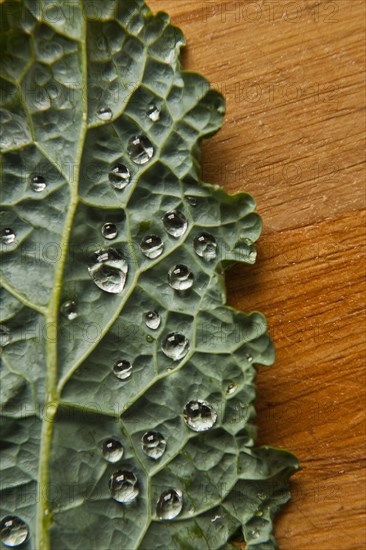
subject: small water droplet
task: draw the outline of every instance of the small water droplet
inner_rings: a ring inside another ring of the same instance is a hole
[[[115,224],[111,223],[107,223],[103,225],[102,230],[102,234],[105,239],[112,240],[116,238],[118,234],[117,228]]]
[[[127,186],[131,179],[131,175],[129,169],[124,165],[117,163],[111,170],[109,173],[109,180],[113,187],[118,190],[123,190]]]
[[[196,197],[187,195],[186,198],[187,202],[193,207],[195,207],[197,206],[198,202]]]
[[[112,474],[109,483],[109,487],[111,494],[112,498],[118,502],[126,504],[133,502],[137,497],[139,493],[137,486],[137,478],[132,472],[119,470]]]
[[[175,361],[179,360],[186,356],[189,350],[189,342],[187,338],[183,334],[172,332],[167,335],[164,339],[162,343],[162,350],[165,355]]]
[[[178,290],[186,290],[192,287],[194,279],[194,275],[188,267],[182,264],[178,264],[170,269],[168,275],[168,280],[169,284],[173,289]]]
[[[181,491],[177,489],[170,489],[165,491],[161,494],[157,503],[156,510],[157,516],[161,519],[165,520],[169,520],[174,518],[178,516],[181,512],[183,507],[183,496]]]
[[[21,545],[28,539],[29,533],[29,527],[23,520],[16,516],[6,516],[1,520],[0,525],[0,539],[1,543],[8,547],[17,547]]]
[[[161,319],[159,313],[155,311],[150,311],[145,314],[145,323],[147,327],[153,330],[157,330],[159,327],[161,323]]]
[[[113,372],[116,377],[120,380],[126,380],[131,377],[133,367],[131,363],[129,361],[125,360],[118,360],[120,361],[116,361],[113,367]]]
[[[88,268],[89,273],[95,284],[100,288],[108,293],[117,294],[121,292],[125,286],[128,269],[128,265],[122,254],[118,251],[112,248],[107,249],[102,249],[97,251],[93,254],[90,262]]]
[[[158,432],[151,431],[145,433],[142,437],[141,441],[141,445],[142,449],[147,456],[155,460],[160,459],[163,455],[166,449],[166,441],[163,435]]]
[[[253,356],[250,354],[246,354],[246,358],[249,363],[251,363],[253,360]]]
[[[76,303],[73,301],[68,301],[61,305],[61,312],[64,317],[69,320],[73,320],[77,317],[78,313],[77,315]]]
[[[3,228],[5,229],[1,230],[0,236],[1,238],[1,242],[6,245],[12,244],[15,241],[16,237],[15,233],[14,232],[11,228]]]
[[[148,343],[152,343],[154,342],[154,338],[150,335],[146,335],[146,340]]]
[[[216,422],[217,418],[217,413],[210,404],[205,401],[198,400],[194,401],[191,401],[185,405],[183,414],[185,422],[190,429],[196,432],[206,431],[212,428]]]
[[[229,384],[226,390],[226,392],[228,395],[232,395],[237,389],[237,385],[233,383],[232,383],[230,384]]]
[[[117,440],[112,438],[104,441],[102,447],[102,453],[105,460],[111,463],[115,463],[122,459],[124,453],[124,449],[121,443]]]
[[[186,230],[187,230],[188,224],[187,220],[184,215],[176,211],[172,211],[165,214],[163,218],[163,223],[166,230],[172,237],[178,238],[185,234]]]
[[[38,176],[33,176],[31,180],[31,187],[33,191],[39,193],[43,192],[46,188],[47,186],[45,178],[43,176],[37,175]]]
[[[145,136],[141,135],[142,136],[137,136],[131,139],[128,146],[128,153],[131,159],[135,164],[139,165],[143,165],[150,161],[154,154],[154,149],[149,139]]]
[[[151,104],[148,109],[147,111],[147,115],[150,120],[154,122],[157,122],[160,118],[160,110],[155,104]]]
[[[113,114],[111,109],[107,107],[102,107],[97,111],[97,115],[100,120],[107,121],[111,120]]]
[[[142,253],[149,259],[154,259],[160,256],[163,252],[164,248],[164,244],[160,237],[155,235],[151,235],[146,237],[141,241],[140,245]]]
[[[10,332],[9,328],[4,325],[0,325],[0,346],[3,347],[7,345],[9,343],[10,339]]]
[[[210,261],[214,260],[217,256],[217,243],[215,237],[208,233],[204,232],[197,236],[194,240],[194,249],[197,255],[202,258],[206,261]]]

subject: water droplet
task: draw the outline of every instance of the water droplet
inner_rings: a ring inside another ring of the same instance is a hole
[[[123,446],[118,440],[112,439],[108,439],[103,442],[102,448],[102,452],[103,456],[107,461],[111,463],[115,463],[122,459],[124,452]]]
[[[160,117],[160,110],[155,104],[151,104],[148,109],[147,111],[147,115],[150,120],[154,122],[158,121]]]
[[[117,228],[115,224],[111,223],[107,223],[103,225],[102,230],[102,234],[105,239],[112,240],[116,238],[118,234]]]
[[[37,175],[39,176],[33,176],[31,182],[31,187],[33,191],[39,193],[43,192],[46,188],[47,187],[45,178],[43,176]]]
[[[2,243],[6,245],[12,244],[15,241],[16,237],[15,233],[14,232],[11,228],[4,228],[1,232],[0,234],[1,240]]]
[[[226,390],[227,395],[232,395],[237,389],[237,385],[233,383],[229,384]]]
[[[20,546],[28,539],[29,533],[29,528],[27,524],[17,516],[6,516],[1,520],[0,525],[0,541],[6,546],[11,548]]]
[[[113,372],[116,377],[121,380],[126,380],[131,377],[133,365],[128,361],[126,360],[120,360],[116,362],[115,363],[113,367]]]
[[[138,488],[136,487],[137,483],[137,478],[132,472],[119,470],[112,474],[109,482],[109,486],[112,498],[118,502],[127,504],[133,502],[139,494]]]
[[[217,243],[215,237],[208,233],[204,232],[197,236],[194,240],[194,249],[196,253],[199,257],[202,257],[205,261],[209,261],[214,260],[217,256]]]
[[[246,354],[246,358],[249,363],[251,363],[253,360],[253,356],[250,354]]]
[[[188,226],[187,220],[184,215],[176,211],[172,211],[165,214],[163,218],[163,223],[166,230],[172,237],[178,238],[185,234]]]
[[[160,459],[163,455],[166,449],[166,441],[163,435],[158,432],[151,431],[146,433],[142,436],[141,443],[142,449],[146,455],[155,460]]]
[[[77,317],[78,313],[77,315],[76,303],[73,301],[68,301],[61,305],[61,312],[65,318],[69,320],[73,320]]]
[[[137,136],[131,139],[128,146],[128,153],[133,162],[138,165],[143,165],[147,163],[153,157],[154,153],[154,149],[149,139],[145,136],[141,135],[142,136]]]
[[[146,340],[148,343],[152,343],[154,342],[154,338],[150,335],[146,335]]]
[[[113,248],[97,250],[93,255],[88,268],[89,273],[95,284],[101,289],[109,293],[116,294],[120,293],[125,286],[128,269],[128,265],[122,254]]]
[[[145,323],[147,327],[153,330],[157,330],[159,327],[161,323],[161,319],[159,314],[155,311],[150,311],[145,314]]]
[[[168,280],[169,284],[173,289],[178,290],[186,290],[192,287],[194,279],[194,276],[190,269],[186,266],[181,264],[178,264],[170,269],[168,275]]]
[[[159,499],[157,503],[156,510],[157,516],[161,519],[168,520],[172,519],[176,517],[181,513],[183,506],[183,496],[181,491],[176,489],[170,489],[165,491],[161,494]]]
[[[109,173],[109,180],[114,188],[118,190],[123,190],[127,186],[131,179],[131,175],[129,169],[124,165],[118,163],[113,167]]]
[[[191,401],[188,403],[186,405],[183,413],[185,422],[190,429],[196,432],[200,432],[208,430],[212,428],[215,423],[217,419],[217,413],[210,404],[205,401],[198,400],[196,401]]]
[[[111,109],[107,107],[102,107],[97,111],[97,115],[100,120],[107,121],[111,120],[113,114]]]
[[[179,360],[186,356],[189,350],[189,342],[187,338],[183,334],[172,332],[167,335],[164,339],[162,343],[162,350],[165,355],[175,361]]]
[[[193,196],[188,196],[187,194],[186,198],[187,202],[193,207],[196,207],[198,203],[197,198]]]
[[[142,253],[149,259],[154,259],[160,256],[163,252],[164,248],[164,244],[160,237],[153,235],[145,237],[141,242],[140,245]]]
[[[5,346],[9,343],[10,339],[10,330],[4,325],[0,325],[0,346],[4,347]]]

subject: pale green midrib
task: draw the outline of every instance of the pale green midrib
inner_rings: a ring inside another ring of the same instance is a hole
[[[50,550],[48,494],[49,480],[49,468],[53,428],[53,424],[59,403],[57,393],[58,365],[58,356],[57,338],[50,338],[47,343],[47,364],[45,404],[48,411],[48,420],[43,422],[42,427],[40,446],[40,459],[38,477],[38,491],[36,525],[36,547],[40,550]],[[81,16],[80,52],[81,56],[81,76],[82,118],[80,131],[79,148],[76,163],[78,169],[74,180],[70,180],[70,201],[65,220],[65,224],[62,238],[61,257],[55,269],[54,287],[48,307],[46,318],[47,325],[53,327],[57,333],[60,301],[62,289],[62,281],[67,255],[67,248],[78,203],[78,185],[82,154],[87,130],[87,118],[88,114],[87,99],[84,88],[87,84],[86,20]]]

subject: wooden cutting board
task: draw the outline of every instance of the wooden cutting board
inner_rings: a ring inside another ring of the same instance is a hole
[[[249,191],[255,198],[265,226],[256,267],[236,266],[227,277],[230,304],[245,311],[256,309],[266,313],[277,350],[277,362],[272,368],[259,368],[258,385],[259,389],[258,418],[260,443],[288,448],[300,458],[303,469],[293,480],[293,499],[278,520],[276,532],[282,550],[361,550],[365,548],[365,414],[365,296],[363,251],[365,242],[364,121],[365,5],[364,0],[238,0],[149,0],[151,9],[169,11],[174,23],[182,28],[189,44],[183,56],[184,68],[201,72],[226,96],[228,110],[223,129],[203,146],[203,178],[211,183],[223,185],[228,192]]]

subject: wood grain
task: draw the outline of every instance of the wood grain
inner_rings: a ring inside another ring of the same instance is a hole
[[[266,313],[277,350],[275,367],[259,369],[258,384],[259,389],[258,416],[260,442],[288,448],[300,457],[303,469],[293,480],[293,499],[277,522],[277,536],[282,550],[359,550],[366,548],[365,527],[365,362],[365,266],[363,256],[365,240],[364,119],[365,3],[361,0],[283,1],[149,0],[153,11],[168,10],[174,23],[183,29],[189,45],[183,56],[185,69],[200,71],[226,96],[228,110],[223,130],[203,146],[203,179],[222,185],[230,192],[246,190],[256,198],[264,223],[264,233],[259,245],[259,259],[256,268],[237,266],[228,275],[229,302],[236,307],[246,311],[257,309]]]

